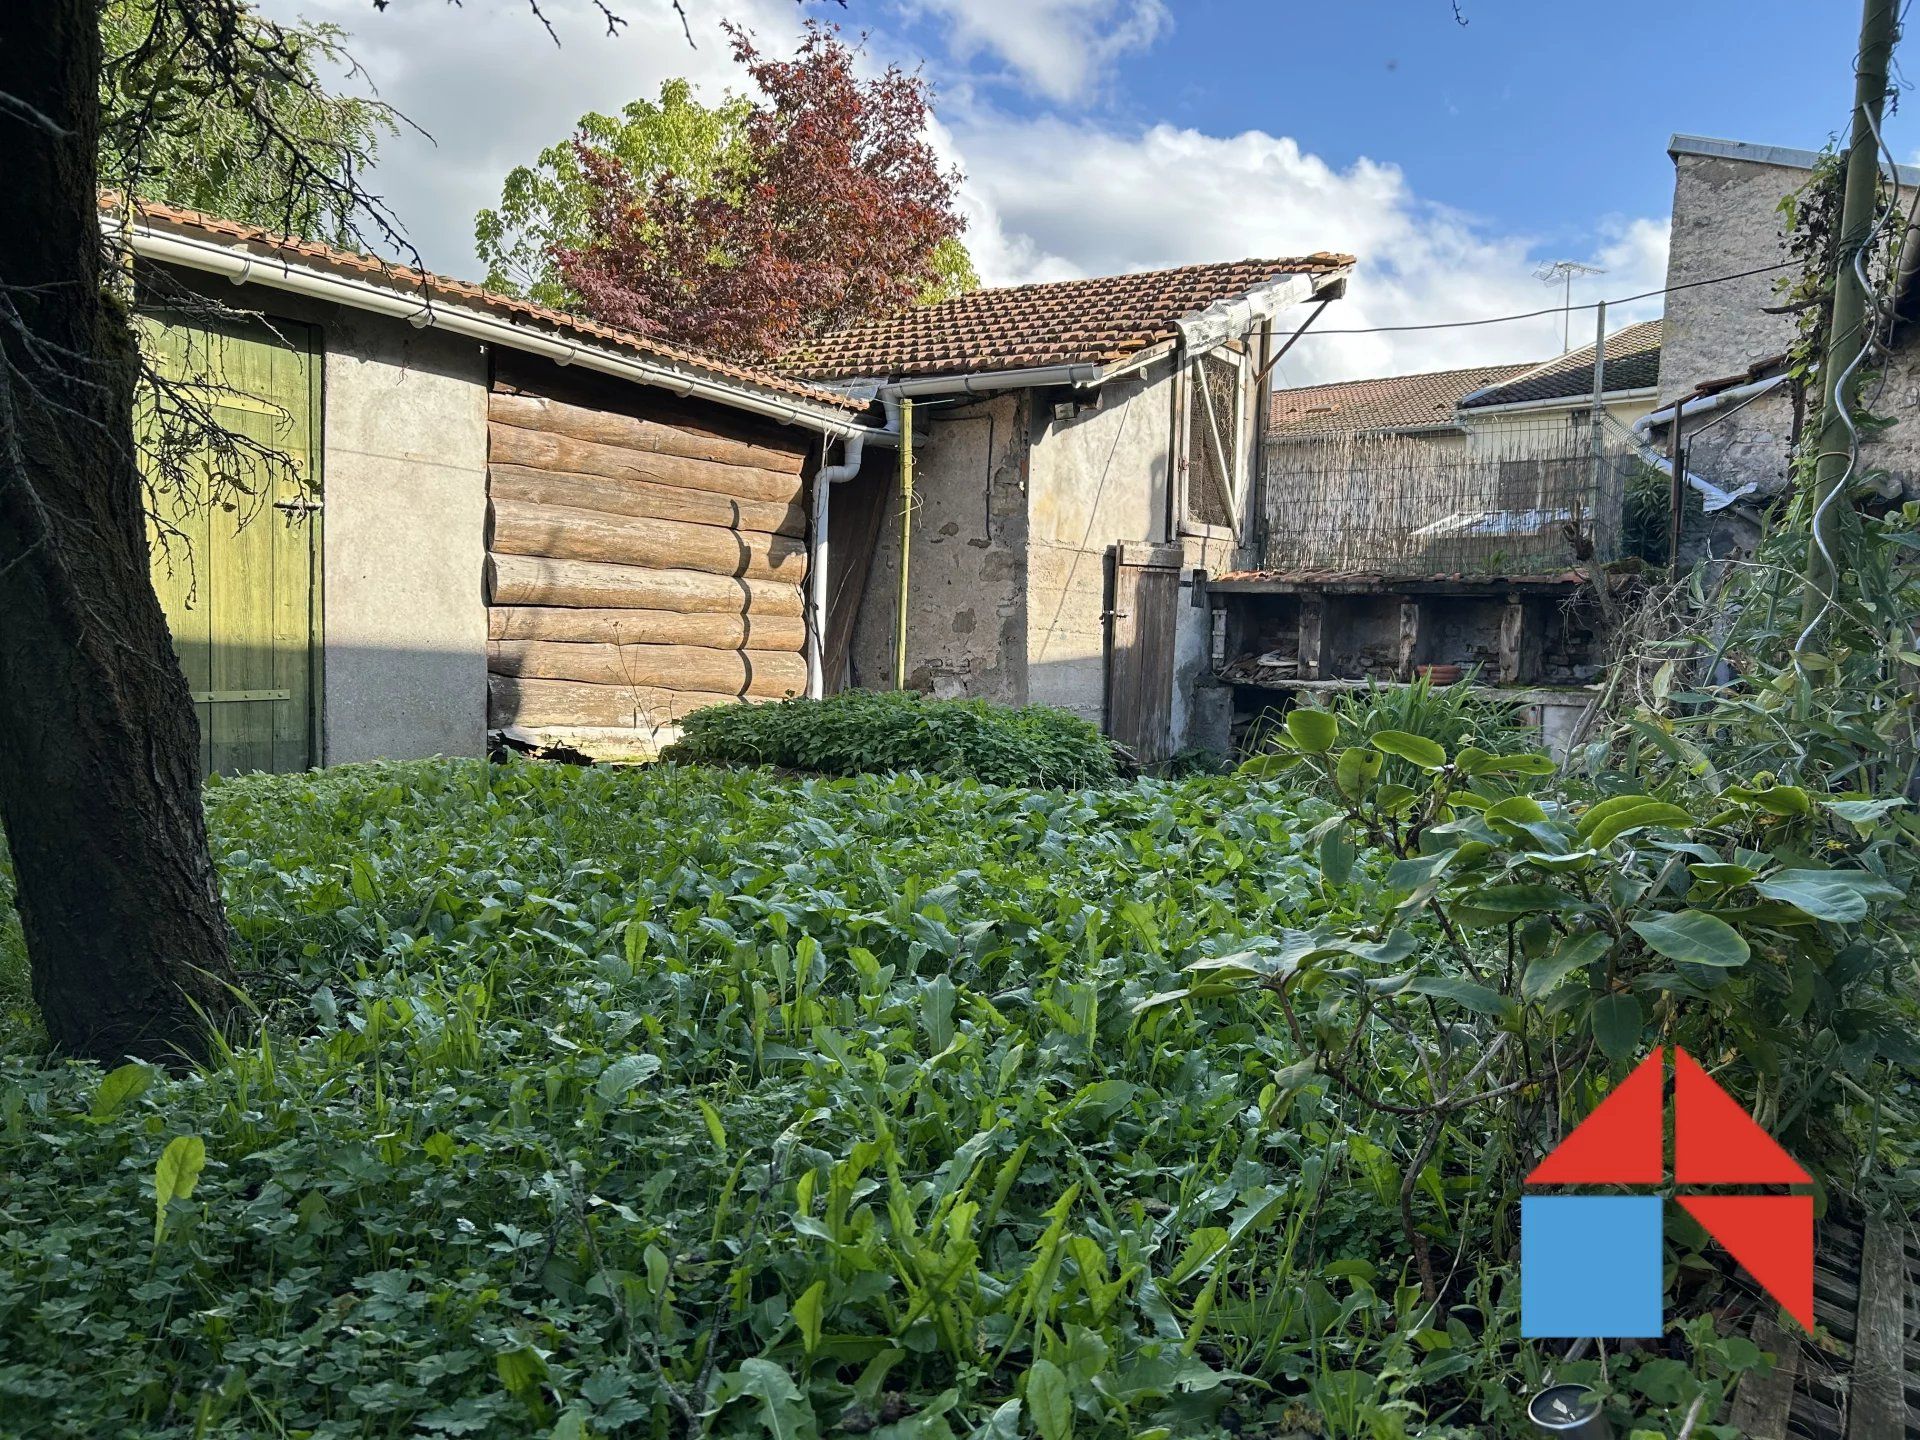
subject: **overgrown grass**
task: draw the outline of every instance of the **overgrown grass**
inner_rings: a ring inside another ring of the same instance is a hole
[[[1096,727],[1064,711],[1044,706],[1006,707],[979,700],[938,700],[912,692],[849,691],[819,700],[796,698],[770,705],[710,707],[687,717],[683,739],[668,752],[671,758],[692,762],[761,765],[830,774],[914,771],[993,784],[1068,787],[1099,784],[1115,778],[1114,751]]]
[[[1136,1014],[1137,1001],[1194,981],[1184,968],[1348,909],[1380,876],[1368,853],[1337,886],[1318,869],[1320,805],[1232,777],[1060,793],[900,776],[802,780],[662,765],[638,772],[451,763],[352,769],[215,786],[211,826],[259,1030],[212,1067],[183,1076],[0,1060],[0,1431],[39,1436],[732,1435],[1021,1438],[1518,1434],[1521,1397],[1545,1358],[1517,1339],[1510,1196],[1486,1193],[1472,1148],[1449,1147],[1422,1169],[1417,1214],[1448,1266],[1450,1313],[1421,1300],[1399,1237],[1399,1175],[1417,1139],[1324,1086],[1274,1083],[1299,1057],[1274,1013],[1225,986]],[[1725,1354],[1698,1346],[1613,1364],[1612,1381],[1650,1425],[1672,1422]],[[205,1141],[198,1185],[156,1215],[155,1164],[182,1135]]]

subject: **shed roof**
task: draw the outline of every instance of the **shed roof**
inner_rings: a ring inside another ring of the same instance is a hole
[[[1592,395],[1595,346],[1589,345],[1554,358],[1519,375],[1463,397],[1459,408],[1466,410],[1521,403],[1574,399]],[[1662,321],[1656,319],[1626,327],[1607,337],[1605,378],[1607,393],[1653,388],[1658,378]]]
[[[1176,336],[1178,321],[1289,276],[1336,277],[1352,267],[1352,256],[1322,252],[1306,256],[1193,265],[1113,276],[977,290],[936,304],[909,308],[884,318],[857,323],[825,337],[796,346],[780,363],[788,373],[813,378],[894,378],[985,373],[1073,363],[1110,364],[1126,360]]]
[[[847,412],[861,412],[870,403],[772,371],[761,369],[488,290],[480,286],[331,245],[281,235],[261,227],[158,202],[138,200],[133,204],[136,220],[149,230],[210,242],[241,254],[291,263],[391,289],[397,293],[478,310],[542,336],[575,339],[692,370],[720,384]],[[102,213],[117,213],[121,207],[120,196],[102,194]]]
[[[1298,438],[1453,426],[1457,404],[1469,394],[1528,372],[1533,366],[1525,363],[1474,367],[1274,390],[1267,433],[1276,438]]]

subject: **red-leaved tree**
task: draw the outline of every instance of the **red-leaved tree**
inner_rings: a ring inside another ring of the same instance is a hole
[[[761,91],[739,148],[712,183],[697,191],[669,173],[640,185],[617,156],[576,140],[577,153],[593,189],[587,240],[577,247],[553,247],[559,274],[590,315],[605,322],[743,358],[768,358],[798,341],[911,303],[936,283],[965,223],[953,208],[959,173],[942,167],[925,135],[931,100],[925,80],[895,67],[865,82],[854,73],[854,55],[833,27],[812,21],[793,60],[766,59],[746,31],[729,25],[735,54]]]

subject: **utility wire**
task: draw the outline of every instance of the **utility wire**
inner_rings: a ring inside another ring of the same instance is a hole
[[[1336,329],[1316,328],[1302,334],[1302,340],[1322,336],[1412,332],[1474,327],[1561,315],[1567,307],[1548,307],[1528,312],[1456,321]],[[1594,310],[1603,304],[1611,308],[1645,299],[1709,285],[1744,279],[1793,267],[1798,262],[1787,261],[1743,271],[1681,283],[1602,302],[1591,302],[1570,308],[1581,311]]]

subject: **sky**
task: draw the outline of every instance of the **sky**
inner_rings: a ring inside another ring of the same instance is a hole
[[[1562,293],[1533,272],[1566,259],[1606,271],[1574,283],[1574,303],[1627,297],[1663,284],[1672,181],[1667,139],[1681,132],[1818,150],[1848,120],[1858,0],[1630,0],[1457,0],[1416,0],[846,0],[683,0],[687,31],[667,0],[609,0],[628,24],[611,38],[589,0],[539,0],[560,42],[555,44],[521,0],[388,0],[261,0],[266,13],[338,23],[363,73],[340,83],[375,90],[423,130],[387,141],[373,180],[431,269],[468,279],[485,273],[471,247],[473,213],[497,201],[503,174],[567,135],[585,110],[613,111],[680,74],[710,97],[742,85],[719,25],[727,17],[749,26],[772,51],[814,15],[863,37],[866,64],[921,67],[935,87],[935,142],[966,174],[960,198],[975,264],[988,285],[1056,279],[1215,260],[1333,250],[1358,256],[1354,282],[1285,360],[1276,383],[1297,384],[1549,357],[1562,349],[1562,316],[1469,329],[1352,335],[1330,332],[1511,314],[1559,305]],[[1885,137],[1902,162],[1920,158],[1920,121],[1895,111]],[[1660,313],[1658,298],[1611,307],[1609,328]],[[1592,339],[1593,314],[1572,316],[1575,346]]]

